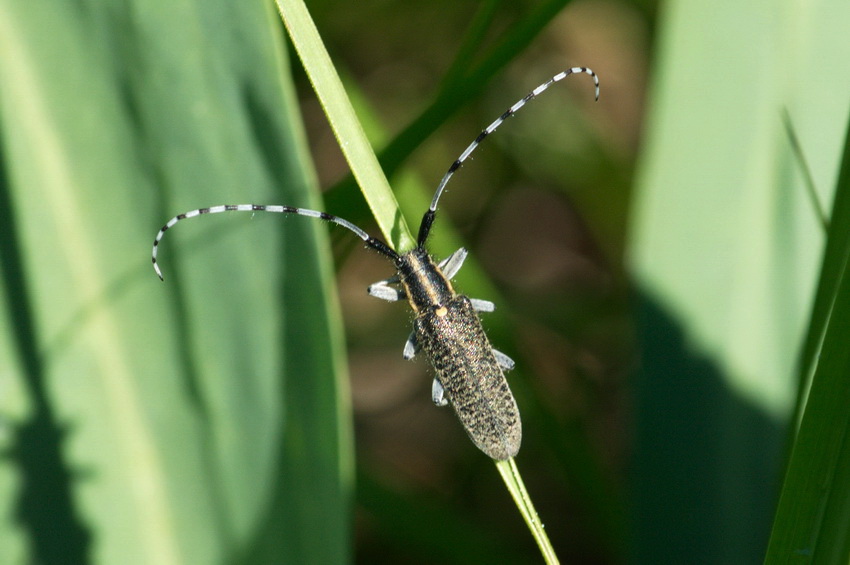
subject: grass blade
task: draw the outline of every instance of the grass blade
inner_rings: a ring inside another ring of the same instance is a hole
[[[356,116],[342,84],[303,1],[299,0],[277,0],[277,4],[292,41],[323,107],[341,148],[383,234],[396,250],[406,250],[416,246],[398,206],[389,184]]]
[[[522,516],[533,536],[547,565],[559,564],[559,561],[534,507],[515,462],[513,458],[506,460],[494,462],[505,484]]]
[[[225,2],[174,2],[152,0],[141,11],[130,5],[96,4],[83,11],[70,4],[0,3],[0,140],[0,200],[5,204],[0,247],[4,323],[0,330],[0,382],[6,458],[0,468],[0,563],[96,562],[162,565],[211,562],[346,562],[350,553],[351,431],[338,314],[332,292],[324,224],[243,215],[210,222],[186,222],[165,240],[162,252],[168,283],[160,283],[150,269],[149,248],[156,229],[176,212],[216,203],[272,200],[315,207],[318,197],[286,73],[282,38],[271,6]]]
[[[766,558],[766,563],[784,563],[794,559],[830,564],[846,563],[850,557],[850,474],[850,403],[847,392],[850,388],[850,349],[846,346],[850,338],[850,277],[847,272],[850,252],[850,124],[848,127],[830,229],[806,351],[809,356],[801,368],[806,373],[814,366],[814,372],[786,473]]]

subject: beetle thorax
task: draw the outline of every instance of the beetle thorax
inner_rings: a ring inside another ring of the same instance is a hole
[[[427,252],[421,248],[417,248],[402,255],[398,267],[400,280],[412,309],[417,313],[428,310],[436,311],[446,304],[455,294],[450,282]]]

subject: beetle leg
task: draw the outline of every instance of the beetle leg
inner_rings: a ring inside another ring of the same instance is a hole
[[[453,253],[448,257],[442,260],[438,265],[439,268],[448,279],[451,279],[460,269],[467,256],[468,252],[465,248],[460,248]]]
[[[374,283],[367,288],[367,293],[371,296],[384,300],[392,302],[402,300],[406,298],[404,291],[388,285],[394,284],[399,282],[398,276]]]
[[[491,349],[494,355],[499,366],[505,370],[510,370],[514,368],[515,362],[509,357],[505,354],[495,349]]]
[[[479,299],[470,298],[470,301],[474,309],[479,312],[493,312],[495,309],[495,304],[490,301]]]
[[[403,352],[403,356],[405,360],[409,360],[413,358],[419,350],[419,345],[417,341],[415,332],[411,332],[406,340]]]
[[[434,404],[441,407],[447,405],[448,401],[444,395],[444,391],[443,387],[436,377],[433,379],[432,386],[432,400]]]

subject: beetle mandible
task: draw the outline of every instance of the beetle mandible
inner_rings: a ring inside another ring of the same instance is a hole
[[[205,214],[236,211],[287,213],[316,218],[337,224],[351,231],[363,240],[366,246],[387,257],[393,262],[397,275],[369,286],[368,292],[371,296],[389,301],[407,300],[414,313],[414,328],[404,345],[403,356],[410,360],[421,348],[436,372],[432,385],[432,400],[439,406],[451,404],[465,430],[475,445],[491,458],[502,461],[518,454],[522,434],[519,410],[503,373],[515,365],[511,359],[491,346],[477,313],[494,311],[493,302],[470,298],[455,292],[449,280],[460,270],[468,252],[462,248],[437,264],[426,250],[425,245],[435,218],[438,202],[450,178],[484,139],[528,102],[557,82],[572,74],[585,73],[594,80],[596,100],[599,96],[598,76],[587,67],[573,67],[554,76],[518,101],[482,131],[451,165],[443,177],[420,224],[416,248],[399,254],[386,244],[345,219],[324,212],[282,205],[222,205],[194,210],[175,216],[160,229],[153,243],[152,262],[159,279],[163,279],[157,260],[158,246],[166,231],[182,220]]]

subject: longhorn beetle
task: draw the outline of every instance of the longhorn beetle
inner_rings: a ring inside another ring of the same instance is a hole
[[[599,98],[599,82],[595,73],[587,67],[573,67],[554,76],[518,101],[482,131],[451,165],[443,177],[420,224],[416,248],[399,254],[386,244],[345,219],[323,212],[282,205],[222,205],[194,210],[175,216],[162,227],[154,239],[151,262],[159,278],[163,279],[157,260],[158,246],[166,231],[182,220],[205,214],[233,211],[288,213],[321,219],[344,227],[362,239],[367,247],[389,258],[398,274],[368,287],[370,296],[389,301],[407,300],[414,313],[413,330],[406,341],[403,351],[404,359],[412,359],[421,348],[437,373],[432,384],[432,399],[438,407],[451,403],[464,428],[475,445],[494,460],[504,460],[516,456],[521,442],[521,422],[517,406],[503,373],[515,366],[512,359],[492,347],[483,329],[477,312],[492,312],[495,307],[492,302],[469,298],[454,291],[450,280],[460,269],[468,253],[463,247],[438,263],[426,252],[425,245],[434,221],[439,200],[450,178],[484,139],[527,103],[555,83],[572,74],[585,73],[594,80],[595,98]]]

